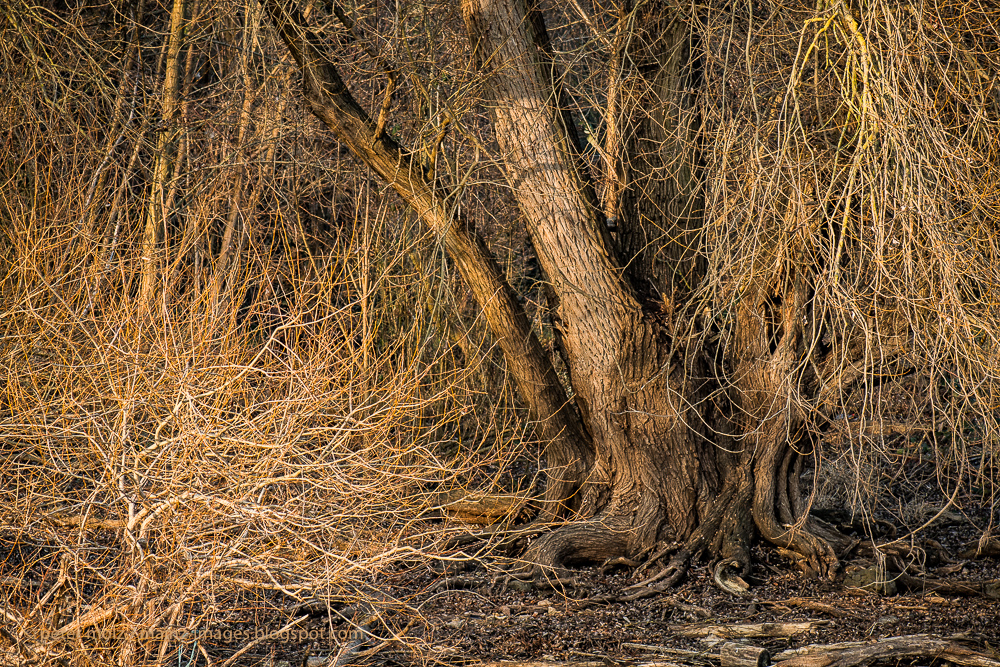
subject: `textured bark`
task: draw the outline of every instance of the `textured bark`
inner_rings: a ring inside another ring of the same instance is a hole
[[[702,436],[697,404],[700,369],[678,365],[669,357],[669,345],[660,322],[643,308],[633,288],[623,275],[594,192],[578,154],[577,131],[561,103],[563,95],[551,82],[559,80],[549,57],[549,41],[540,14],[524,1],[463,0],[462,8],[477,62],[486,77],[486,87],[493,96],[491,109],[497,141],[505,161],[506,175],[516,196],[540,262],[558,298],[558,317],[575,396],[594,440],[596,459],[584,490],[583,514],[594,518],[563,529],[537,542],[534,555],[542,564],[554,567],[570,562],[599,560],[648,549],[662,539],[684,539],[693,533],[718,486],[714,450]]]
[[[795,400],[800,389],[801,372],[799,366],[804,350],[802,315],[807,297],[806,279],[789,258],[778,258],[787,265],[781,275],[786,277],[771,284],[755,281],[744,290],[737,309],[735,339],[730,351],[731,356],[733,395],[738,397],[740,418],[735,427],[742,435],[741,465],[753,467],[753,490],[752,513],[754,523],[764,538],[775,545],[800,555],[799,566],[808,574],[831,575],[838,569],[838,560],[831,544],[808,529],[806,517],[793,513],[788,491],[788,473],[794,448],[803,436],[804,417]]]

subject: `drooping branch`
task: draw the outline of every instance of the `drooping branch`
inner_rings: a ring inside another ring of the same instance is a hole
[[[570,401],[563,390],[549,358],[534,334],[522,307],[518,303],[500,268],[480,237],[446,202],[458,196],[432,181],[417,162],[384,132],[384,123],[375,123],[353,97],[328,54],[329,46],[311,31],[295,3],[284,0],[262,0],[263,5],[302,72],[305,98],[310,109],[358,159],[379,174],[416,212],[421,220],[435,233],[471,288],[491,330],[503,351],[509,368],[541,436],[547,443],[548,464],[553,468],[546,490],[547,513],[555,512],[555,504],[570,499],[593,459],[591,444]]]

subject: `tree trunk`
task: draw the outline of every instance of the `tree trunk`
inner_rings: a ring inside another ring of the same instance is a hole
[[[160,281],[164,258],[166,230],[169,213],[168,202],[169,186],[168,179],[174,154],[177,129],[174,125],[180,106],[179,94],[180,84],[179,57],[183,39],[186,0],[174,0],[171,15],[170,32],[166,46],[165,73],[162,97],[162,126],[157,133],[157,142],[149,200],[141,243],[142,256],[138,306],[143,313],[149,313]]]
[[[645,307],[622,271],[590,182],[578,154],[577,130],[562,104],[564,95],[550,83],[560,79],[552,69],[549,41],[541,15],[522,0],[501,1],[463,0],[462,9],[476,56],[493,95],[491,113],[508,180],[518,200],[540,262],[559,300],[558,314],[576,401],[593,437],[595,456],[583,493],[582,520],[538,541],[532,555],[544,565],[556,566],[581,560],[590,561],[637,553],[664,539],[687,539],[705,518],[720,481],[716,451],[704,434],[701,400],[706,389],[704,368],[676,363],[671,356],[672,342],[657,313]]]
[[[608,179],[603,210],[581,156],[579,136],[560,89],[544,20],[529,0],[460,0],[476,61],[491,95],[490,110],[507,177],[556,302],[557,339],[568,364],[576,410],[562,392],[551,366],[483,243],[441,203],[451,195],[422,171],[355,102],[300,14],[279,0],[264,4],[303,71],[307,103],[354,155],[383,176],[437,234],[473,289],[545,441],[548,461],[558,473],[549,480],[547,519],[561,506],[574,508],[573,521],[535,541],[527,555],[533,575],[546,577],[570,564],[639,555],[671,542],[684,542],[666,569],[644,583],[667,587],[680,578],[689,559],[707,549],[718,558],[714,578],[723,589],[742,594],[755,525],[768,540],[801,554],[813,571],[830,572],[837,564],[828,543],[803,529],[796,480],[801,468],[788,444],[802,418],[786,407],[799,382],[795,372],[802,346],[801,312],[806,294],[804,278],[789,270],[784,281],[758,286],[739,302],[736,334],[723,352],[706,349],[699,330],[710,325],[693,301],[683,312],[672,302],[692,298],[704,267],[692,249],[702,211],[694,185],[693,104],[684,91],[695,75],[687,30],[666,20],[648,24],[648,40],[636,39],[636,52],[620,51],[619,61],[637,69],[621,72],[614,94],[643,100],[644,112],[610,118],[620,145],[605,147],[615,177]],[[605,211],[616,212],[630,236],[653,227],[654,237],[615,243],[606,225]],[[730,385],[722,388],[715,363],[733,370]]]

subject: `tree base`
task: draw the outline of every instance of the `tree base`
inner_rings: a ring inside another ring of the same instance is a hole
[[[714,561],[713,580],[720,589],[736,596],[749,595],[749,586],[744,579],[751,567],[750,548],[758,536],[774,546],[808,576],[832,578],[839,571],[841,558],[858,545],[858,540],[847,537],[821,520],[807,516],[792,525],[779,525],[774,508],[766,509],[759,504],[760,494],[754,494],[749,476],[743,476],[723,490],[704,519],[685,541],[643,545],[637,553],[629,538],[639,532],[656,535],[662,527],[636,526],[633,518],[637,513],[611,510],[622,505],[612,502],[605,511],[592,518],[571,522],[539,538],[529,545],[523,557],[527,565],[513,575],[542,587],[572,579],[571,566],[585,564],[638,564],[636,575],[651,571],[669,554],[670,559],[651,575],[627,589],[626,596],[632,599],[664,591],[674,586],[684,577],[693,561],[706,552]]]

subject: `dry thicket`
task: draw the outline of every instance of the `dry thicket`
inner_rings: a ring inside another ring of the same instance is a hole
[[[168,628],[202,629],[263,610],[284,610],[294,603],[376,603],[378,608],[406,605],[371,587],[379,574],[416,561],[441,528],[418,523],[437,504],[438,492],[471,484],[494,491],[501,473],[530,437],[503,382],[503,371],[452,282],[442,253],[403,207],[383,196],[377,184],[345,160],[289,98],[290,68],[273,47],[254,4],[190,3],[184,42],[177,51],[176,108],[163,110],[169,15],[153,3],[134,8],[15,5],[4,6],[0,34],[2,121],[0,228],[0,604],[3,659],[84,664],[145,664],[195,650],[191,637]],[[159,245],[142,244],[150,222]]]
[[[442,491],[470,484],[490,492],[533,436],[479,313],[434,236],[302,108],[299,73],[256,2],[177,0],[132,6],[8,3],[0,19],[0,152],[0,471],[0,611],[8,624],[0,649],[30,659],[130,665],[171,658],[182,645],[156,627],[198,628],[226,620],[239,607],[320,601],[402,605],[371,585],[378,574],[427,557],[431,528],[423,522]],[[966,497],[991,506],[996,500],[1000,266],[997,151],[1000,138],[1000,8],[978,3],[865,2],[740,3],[677,7],[671,26],[688,25],[698,70],[686,83],[691,124],[662,122],[662,140],[632,145],[652,199],[663,182],[692,201],[684,231],[647,226],[635,264],[666,265],[680,238],[694,285],[672,275],[642,295],[672,341],[671,360],[697,354],[714,387],[696,400],[729,415],[701,430],[735,452],[756,437],[737,396],[746,386],[746,322],[767,312],[762,327],[796,326],[799,345],[776,405],[800,450],[793,477],[835,453],[850,472],[833,494],[863,513],[899,509],[884,472],[899,477],[912,457],[934,462],[940,511]],[[543,308],[553,297],[533,276],[532,256],[503,178],[456,7],[426,3],[306,9],[304,16],[333,44],[348,85],[384,131],[451,193],[445,204],[486,235],[544,341],[553,337]],[[555,62],[608,218],[630,194],[616,178],[630,126],[621,111],[647,99],[616,56],[641,32],[635,8],[569,1],[546,6]],[[930,517],[902,514],[913,529]]]

